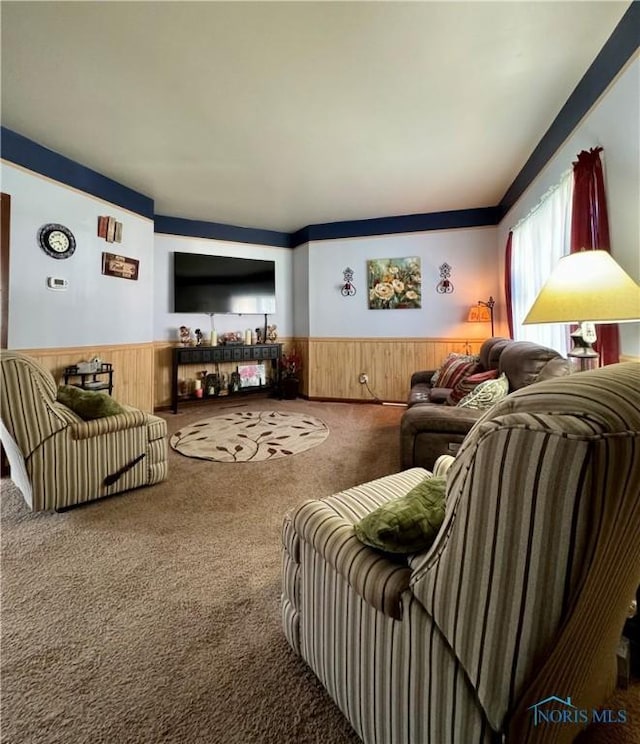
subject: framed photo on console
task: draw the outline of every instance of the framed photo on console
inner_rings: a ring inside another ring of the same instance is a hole
[[[240,388],[263,386],[266,384],[266,370],[264,362],[257,364],[244,364],[238,365],[238,371],[240,379]]]

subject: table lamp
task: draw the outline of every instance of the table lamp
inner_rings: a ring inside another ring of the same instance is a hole
[[[522,324],[555,323],[578,323],[580,328],[571,334],[574,346],[568,355],[585,361],[600,356],[591,346],[596,339],[595,323],[614,323],[640,321],[640,287],[616,262],[607,251],[600,250],[585,250],[565,256],[559,260],[537,297]]]

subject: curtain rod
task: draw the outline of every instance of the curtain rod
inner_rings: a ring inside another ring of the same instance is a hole
[[[531,217],[548,199],[557,189],[561,187],[564,180],[573,173],[573,169],[569,168],[561,174],[560,181],[547,189],[541,197],[537,204],[523,217],[513,226],[509,229],[511,233],[518,228],[523,223]]]

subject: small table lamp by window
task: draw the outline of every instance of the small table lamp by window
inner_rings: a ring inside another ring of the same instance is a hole
[[[571,335],[575,345],[568,355],[581,361],[581,368],[589,367],[591,361],[599,356],[590,345],[596,340],[595,323],[614,323],[640,321],[640,287],[615,261],[608,252],[600,250],[585,250],[561,258],[538,295],[522,324],[553,323],[577,323],[581,327]]]
[[[471,307],[468,314],[467,322],[491,322],[491,336],[494,337],[494,311],[495,301],[491,295],[488,301],[478,301],[477,304]]]

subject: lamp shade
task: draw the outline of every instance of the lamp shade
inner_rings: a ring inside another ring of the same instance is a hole
[[[538,295],[523,322],[525,324],[550,323],[602,322],[606,323],[640,321],[640,287],[615,261],[608,252],[600,250],[586,250],[568,255],[560,259]]]
[[[491,316],[489,308],[485,306],[479,305],[475,305],[470,308],[467,319],[468,322],[491,322]]]

